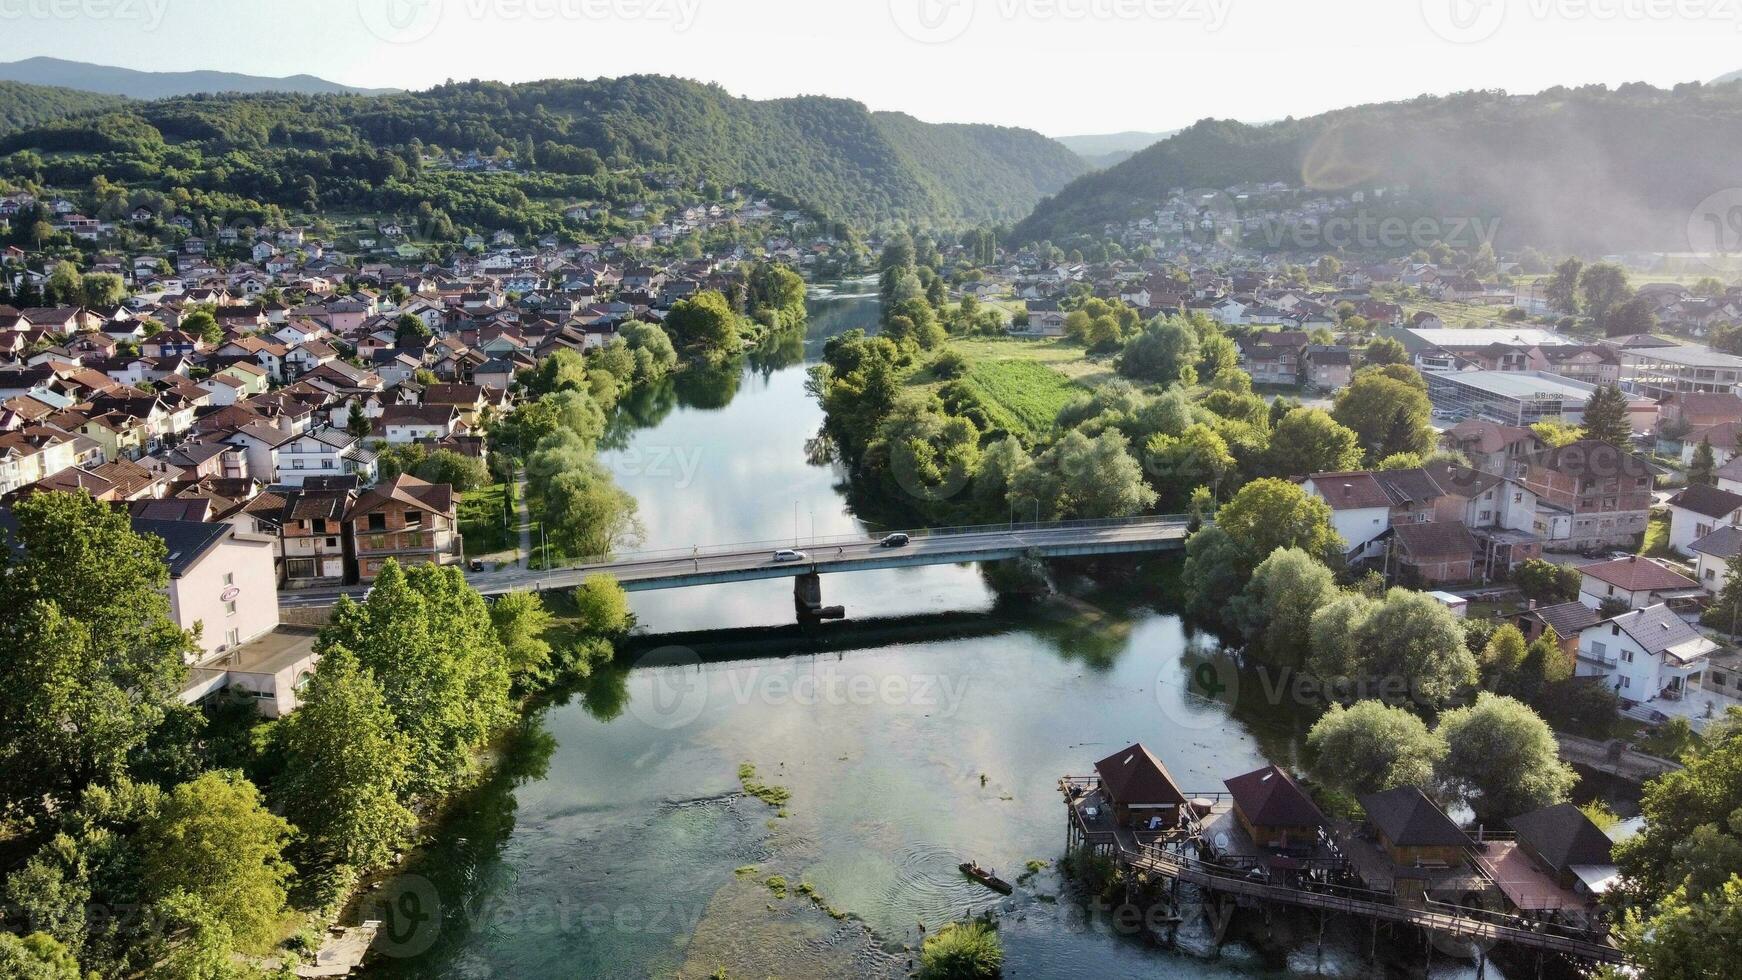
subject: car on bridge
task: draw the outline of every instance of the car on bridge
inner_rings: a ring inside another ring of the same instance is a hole
[[[810,558],[806,552],[792,549],[781,549],[774,552],[772,559],[775,563],[798,562],[806,561]]]
[[[885,536],[879,542],[880,546],[884,548],[894,548],[907,546],[910,542],[910,536],[902,532],[896,532]]]

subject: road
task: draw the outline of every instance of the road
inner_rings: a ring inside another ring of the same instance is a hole
[[[1185,518],[1167,517],[1124,521],[1001,526],[939,531],[911,531],[908,545],[885,548],[876,537],[849,536],[797,542],[806,558],[782,563],[772,560],[775,550],[794,547],[791,540],[623,555],[611,561],[545,571],[513,567],[466,573],[469,583],[486,595],[531,589],[541,591],[575,587],[590,575],[605,573],[614,577],[630,592],[803,575],[1002,559],[1032,555],[1049,558],[1172,550],[1183,546],[1188,524]],[[330,605],[339,594],[360,595],[366,590],[361,587],[281,594],[282,607]]]

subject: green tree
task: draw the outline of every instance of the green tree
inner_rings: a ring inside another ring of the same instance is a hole
[[[1641,976],[1666,980],[1699,980],[1733,975],[1742,952],[1742,877],[1732,876],[1716,889],[1704,895],[1692,895],[1687,888],[1679,888],[1653,907],[1629,909],[1616,932],[1617,942]]]
[[[1358,374],[1351,384],[1337,394],[1333,411],[1335,420],[1356,433],[1359,442],[1371,460],[1377,461],[1398,453],[1417,453],[1425,456],[1433,450],[1436,435],[1430,423],[1432,407],[1424,391],[1405,381],[1381,372],[1364,370]]]
[[[1298,547],[1276,550],[1257,566],[1243,593],[1233,601],[1231,614],[1251,644],[1250,650],[1266,663],[1281,667],[1299,667],[1305,662],[1310,644],[1311,626],[1315,612],[1337,595],[1334,576],[1327,567]]]
[[[349,434],[358,438],[365,438],[372,432],[372,425],[360,401],[352,401],[348,409],[346,429]]]
[[[282,853],[293,832],[291,825],[266,809],[256,788],[237,773],[209,772],[176,787],[164,797],[161,809],[138,829],[139,891],[150,901],[162,901],[184,894],[203,902],[232,932],[239,948],[261,952],[275,941],[288,912],[286,885],[293,872]]]
[[[51,935],[39,932],[22,937],[6,932],[0,932],[0,975],[17,980],[83,980],[84,976],[75,955]]]
[[[473,751],[510,718],[508,662],[481,596],[469,587],[458,567],[424,564],[405,571],[391,558],[382,567],[366,600],[360,604],[341,598],[317,645],[322,653],[339,646],[351,651],[380,684],[399,728],[408,736],[411,749],[411,793],[419,795],[444,791],[473,768]]]
[[[1217,526],[1235,542],[1245,559],[1243,576],[1273,552],[1282,548],[1298,548],[1322,563],[1340,563],[1345,545],[1332,526],[1330,509],[1323,500],[1305,493],[1298,484],[1273,478],[1261,478],[1245,485],[1217,512]]]
[[[1550,448],[1558,448],[1575,442],[1584,437],[1583,431],[1558,419],[1549,419],[1534,424],[1530,427],[1534,435]]]
[[[1414,704],[1436,708],[1478,679],[1475,659],[1468,649],[1457,620],[1446,607],[1425,593],[1393,588],[1371,614],[1363,620],[1355,637],[1362,661],[1351,679],[1388,699],[1406,697]]]
[[[1162,384],[1182,383],[1188,385],[1196,383],[1196,366],[1200,358],[1199,339],[1196,330],[1181,317],[1158,317],[1127,343],[1118,361],[1118,372],[1125,376]]]
[[[215,317],[207,309],[196,309],[181,320],[179,327],[182,332],[197,338],[209,345],[217,345],[223,342],[224,334]]]
[[[1265,460],[1266,473],[1278,477],[1305,476],[1311,474],[1354,470],[1361,465],[1362,453],[1357,434],[1319,408],[1302,408],[1289,412],[1273,427]]]
[[[1564,802],[1578,778],[1571,768],[1559,760],[1559,746],[1547,724],[1525,704],[1511,698],[1483,692],[1473,705],[1445,713],[1436,730],[1446,743],[1447,752],[1437,771],[1443,785],[1457,792],[1482,820],[1495,820]]]
[[[1193,490],[1199,487],[1210,487],[1213,494],[1235,469],[1236,461],[1224,439],[1211,426],[1192,424],[1178,437],[1157,433],[1146,446],[1146,465],[1160,490],[1159,497],[1163,506],[1172,509],[1183,505]]]
[[[1634,297],[1625,268],[1612,263],[1596,263],[1584,268],[1579,278],[1579,292],[1582,306],[1600,331],[1608,334],[1612,314],[1620,307]]]
[[[1011,495],[1020,511],[1028,511],[1037,501],[1046,520],[1136,516],[1154,504],[1158,495],[1144,481],[1142,467],[1129,451],[1125,435],[1109,430],[1092,439],[1073,429],[1016,476]]]
[[[184,657],[195,650],[193,638],[170,619],[165,546],[160,537],[135,533],[126,514],[83,493],[35,493],[13,504],[17,553],[7,552],[0,580],[0,603],[13,612],[0,629],[0,772],[0,804],[29,816],[69,803],[92,782],[112,782],[154,754],[154,735],[188,726],[164,726],[169,719],[193,717],[177,696],[185,674]]]
[[[279,733],[285,768],[273,791],[285,814],[303,834],[296,847],[307,865],[350,868],[359,873],[385,865],[415,829],[416,819],[400,800],[409,780],[410,754],[406,738],[399,732],[380,686],[348,650],[332,645],[323,656],[298,709],[281,723]]]
[[[1568,315],[1577,315],[1580,311],[1580,297],[1578,288],[1584,267],[1583,261],[1575,257],[1569,257],[1556,266],[1545,287],[1545,296],[1553,309]]]
[[[1307,630],[1307,640],[1310,652],[1307,668],[1312,675],[1331,685],[1333,690],[1346,688],[1366,669],[1366,659],[1360,644],[1361,629],[1366,621],[1381,605],[1378,601],[1357,591],[1334,597],[1312,613]]]
[[[615,578],[607,573],[596,573],[588,576],[572,593],[579,628],[585,632],[610,637],[621,636],[632,627],[634,620],[625,591]]]
[[[1685,902],[1705,901],[1742,871],[1742,752],[1742,715],[1733,709],[1728,716],[1707,728],[1704,748],[1690,757],[1683,769],[1670,772],[1646,784],[1641,803],[1643,830],[1617,844],[1614,855],[1624,878],[1624,898],[1645,917],[1657,907],[1674,908],[1673,894],[1683,890]]]
[[[714,290],[707,290],[674,304],[665,321],[664,327],[674,341],[681,346],[697,349],[711,356],[716,356],[730,351],[736,347],[740,339],[738,317],[722,294]]]
[[[127,291],[121,276],[115,273],[87,273],[81,278],[80,293],[80,303],[87,308],[111,311],[126,297]]]
[[[1186,543],[1186,557],[1180,579],[1185,588],[1188,612],[1196,619],[1208,623],[1222,624],[1237,630],[1238,624],[1231,622],[1230,601],[1241,592],[1253,565],[1249,565],[1245,548],[1218,525],[1204,527],[1191,534]]]
[[[1715,486],[1717,482],[1716,473],[1717,465],[1713,448],[1708,438],[1702,438],[1693,455],[1687,474],[1687,480],[1690,485],[1702,485]]]
[[[517,678],[538,678],[547,671],[552,647],[543,637],[555,620],[537,592],[517,591],[500,596],[490,607],[491,620],[506,653],[510,671]]]
[[[423,319],[411,313],[407,312],[399,315],[395,321],[395,339],[398,347],[420,347],[434,335]]]
[[[1447,751],[1445,744],[1419,717],[1404,709],[1373,701],[1364,701],[1345,708],[1336,704],[1311,727],[1306,742],[1312,761],[1309,769],[1315,781],[1351,797],[1407,786],[1430,788],[1436,767]]]
[[[1575,567],[1560,565],[1539,559],[1528,559],[1514,570],[1513,580],[1527,599],[1534,600],[1541,605],[1551,605],[1572,602],[1578,599],[1582,575]]]
[[[1388,337],[1379,337],[1370,342],[1363,352],[1363,363],[1370,365],[1408,365],[1412,361],[1404,345],[1398,340]]]
[[[1633,431],[1629,413],[1627,396],[1615,385],[1605,385],[1598,388],[1587,402],[1584,415],[1584,433],[1586,438],[1624,449],[1630,445]]]

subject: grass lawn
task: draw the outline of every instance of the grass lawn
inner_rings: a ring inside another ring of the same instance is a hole
[[[1670,520],[1667,511],[1654,510],[1651,514],[1640,552],[1643,555],[1656,558],[1670,558],[1672,554],[1669,546]]]
[[[1084,390],[1052,367],[1030,361],[1005,360],[975,362],[963,380],[968,387],[975,390],[987,403],[992,422],[1007,431],[1037,435],[1050,430],[1060,410]]]
[[[458,517],[466,555],[470,556],[500,553],[516,546],[511,538],[512,514],[507,485],[497,484],[462,493],[458,511]]]

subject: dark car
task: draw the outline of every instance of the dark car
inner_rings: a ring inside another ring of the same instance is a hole
[[[908,534],[900,532],[896,532],[883,537],[880,542],[880,546],[886,548],[906,547],[910,542],[910,538]]]
[[[480,572],[484,571],[485,565],[482,559],[476,558],[472,558],[468,564],[470,570],[474,572]]]

